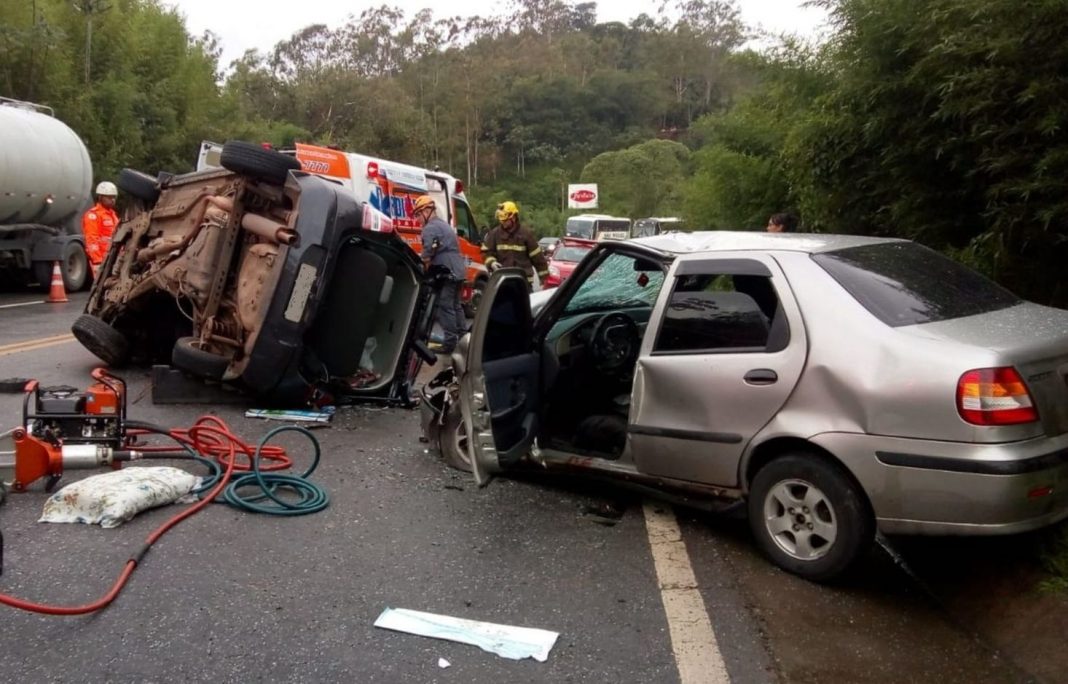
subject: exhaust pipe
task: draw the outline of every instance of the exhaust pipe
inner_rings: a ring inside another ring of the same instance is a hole
[[[263,216],[247,213],[242,216],[241,224],[244,229],[258,236],[277,244],[290,245],[296,245],[299,238],[298,233],[284,225]]]

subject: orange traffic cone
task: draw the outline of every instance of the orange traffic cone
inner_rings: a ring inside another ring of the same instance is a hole
[[[60,265],[59,261],[54,261],[49,295],[45,303],[62,303],[69,302],[65,289]]]

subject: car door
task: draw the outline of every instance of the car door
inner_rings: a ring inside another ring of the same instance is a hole
[[[529,450],[537,434],[540,397],[540,355],[534,342],[528,285],[522,269],[501,269],[490,278],[475,318],[468,342],[464,367],[460,369],[461,402],[468,438],[468,447],[476,480],[484,486],[492,474],[519,462]]]
[[[635,465],[640,472],[677,479],[731,487],[738,486],[739,460],[750,442],[783,406],[801,376],[807,352],[807,341],[798,308],[782,269],[770,254],[747,254],[716,256],[698,255],[682,258],[673,265],[644,340],[636,371],[628,430]]]

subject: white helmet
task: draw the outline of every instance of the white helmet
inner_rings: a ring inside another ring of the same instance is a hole
[[[94,193],[99,196],[106,196],[117,197],[118,191],[114,183],[107,181],[103,181],[98,184]]]

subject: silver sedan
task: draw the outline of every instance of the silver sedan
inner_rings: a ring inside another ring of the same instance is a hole
[[[913,242],[849,236],[714,232],[668,235],[599,245],[534,315],[522,273],[503,269],[492,278],[470,335],[453,355],[467,435],[466,454],[482,484],[495,472],[532,467],[594,474],[652,488],[689,503],[746,506],[758,546],[776,565],[809,579],[826,581],[843,573],[867,550],[875,533],[990,535],[1032,530],[1068,517],[1068,312],[1026,302],[967,268]]]

